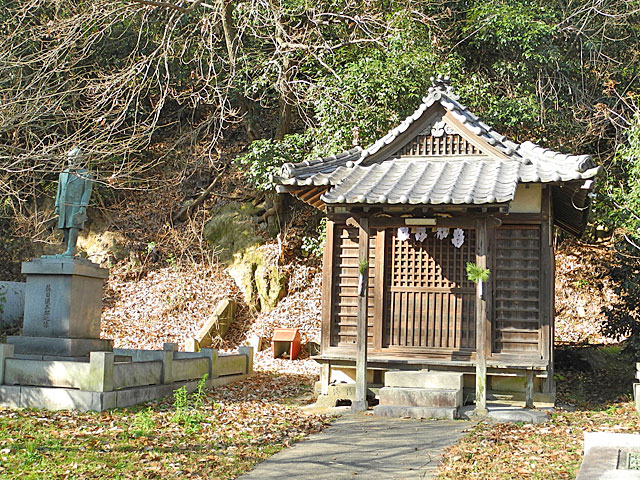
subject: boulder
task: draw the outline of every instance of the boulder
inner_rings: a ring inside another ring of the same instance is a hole
[[[264,243],[264,239],[257,233],[257,226],[252,217],[259,211],[251,202],[232,202],[225,205],[214,207],[211,212],[211,219],[206,223],[203,233],[206,240],[213,246],[222,262],[231,262],[237,253],[241,253],[248,248],[257,246]]]
[[[215,207],[211,212],[211,220],[204,226],[204,236],[217,252],[220,260],[228,264],[228,271],[242,292],[246,303],[254,310],[265,311],[271,310],[286,293],[286,279],[278,267],[278,253],[272,245],[264,245],[264,238],[259,234],[256,214],[261,211],[261,206],[256,207],[250,202],[232,202],[225,205]]]
[[[80,234],[77,242],[78,250],[91,261],[102,266],[106,266],[129,257],[129,250],[125,246],[127,242],[126,238],[121,233],[107,230],[107,225],[93,220],[89,228],[85,228]],[[61,246],[57,244],[55,253],[61,253]]]
[[[277,259],[273,258],[270,246],[251,247],[235,254],[232,264],[228,268],[229,273],[242,291],[245,301],[251,308],[261,311],[268,311],[274,308],[286,292],[286,279],[277,266]]]

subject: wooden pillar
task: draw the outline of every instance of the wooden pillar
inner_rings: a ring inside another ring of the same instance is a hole
[[[542,393],[552,394],[553,390],[554,374],[553,361],[555,300],[555,259],[552,240],[553,224],[551,197],[550,187],[544,187],[542,198],[542,211],[543,217],[541,225],[541,250],[540,259],[541,271],[540,295],[541,327],[541,343],[540,348],[542,358],[548,361],[547,375],[542,382]]]
[[[322,299],[321,326],[321,343],[322,353],[331,346],[331,338],[334,333],[331,330],[332,321],[333,293],[333,286],[332,282],[333,278],[334,246],[334,237],[335,225],[332,220],[327,219],[326,226],[326,232],[323,258]]]
[[[533,395],[534,380],[533,369],[528,369],[527,372],[525,384],[525,408],[534,408]]]
[[[357,339],[355,399],[352,403],[352,412],[358,412],[366,410],[368,406],[366,398],[367,390],[367,350],[368,304],[368,287],[369,233],[368,218],[360,218],[359,223],[359,274],[361,278],[361,288],[359,288],[357,306]]]
[[[475,410],[476,414],[481,415],[487,414],[486,401],[486,393],[487,369],[486,365],[487,355],[487,305],[486,298],[488,289],[481,286],[481,282],[477,282],[476,287],[476,389],[475,400],[476,406]],[[477,250],[476,255],[476,264],[481,268],[487,268],[487,246],[488,240],[486,219],[481,219],[477,221],[476,232]]]

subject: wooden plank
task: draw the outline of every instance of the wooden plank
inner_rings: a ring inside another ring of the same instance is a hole
[[[453,127],[460,136],[467,142],[478,150],[487,155],[490,155],[496,158],[503,159],[507,159],[505,153],[481,139],[470,131],[468,127],[463,124],[449,111],[444,114],[448,124]]]
[[[363,286],[358,301],[357,351],[356,360],[356,375],[355,398],[352,404],[352,411],[356,412],[366,410],[368,406],[366,397],[367,391],[367,349],[368,343],[367,339],[368,327],[367,313],[368,305],[368,289],[369,277],[367,268],[363,278]],[[359,262],[362,264],[369,261],[369,224],[367,216],[359,219]]]
[[[333,287],[332,283],[333,279],[334,243],[334,235],[335,225],[332,220],[327,220],[326,225],[326,233],[323,257],[322,297],[321,316],[321,346],[323,351],[330,346],[333,305]]]
[[[399,311],[398,320],[399,329],[397,345],[406,345],[407,307],[407,292],[401,292],[398,296]]]
[[[486,390],[487,368],[486,362],[487,352],[486,344],[487,338],[486,324],[487,320],[486,301],[484,297],[480,295],[480,282],[477,283],[476,308],[476,375],[475,410],[478,415],[487,415],[486,402]],[[487,226],[484,219],[479,219],[476,228],[476,264],[481,268],[486,268],[487,264]]]
[[[461,301],[462,321],[460,339],[460,348],[468,347],[469,343],[469,339],[471,335],[471,329],[469,323],[469,316],[470,304],[474,301],[472,298],[471,302],[465,300],[465,296],[461,296]]]
[[[323,190],[325,189],[311,188],[310,189],[296,196],[302,201],[306,202],[317,194],[318,194],[318,190]]]
[[[499,296],[501,297],[496,297],[496,301],[500,301],[519,302],[533,302],[539,305],[540,301],[540,300],[537,295],[535,298],[515,297],[509,297]]]
[[[540,247],[541,270],[540,275],[540,310],[541,314],[540,323],[540,350],[542,358],[549,359],[552,354],[552,348],[550,343],[552,322],[551,318],[553,314],[551,307],[553,304],[553,299],[554,289],[553,280],[554,261],[551,255],[551,247],[549,225],[547,221],[541,224],[540,238],[541,236]],[[549,207],[549,202],[548,197],[543,191],[543,202],[542,209],[543,213],[548,213]]]
[[[456,325],[455,342],[455,348],[458,349],[462,348],[463,344],[463,334],[464,330],[463,328],[464,320],[463,301],[463,297],[460,295],[456,297],[456,314],[459,319]]]
[[[321,201],[320,198],[328,189],[328,187],[324,186],[320,187],[311,188],[307,190],[302,190],[296,193],[291,193],[295,196],[304,202],[316,208],[323,210],[324,208],[324,202]]]
[[[419,307],[420,317],[420,325],[419,340],[418,345],[423,347],[427,345],[427,339],[428,335],[427,330],[427,317],[426,299],[428,294],[424,292],[420,292],[420,303]]]
[[[442,347],[441,337],[442,333],[442,293],[434,293],[435,312],[434,313],[434,347]]]
[[[541,281],[541,336],[540,341],[542,357],[548,362],[548,374],[547,379],[543,380],[542,389],[544,393],[550,393],[554,388],[553,384],[554,362],[553,354],[555,314],[555,264],[552,237],[553,228],[550,224],[551,220],[542,222],[540,235],[541,239],[541,246],[542,250],[541,255],[542,274]],[[550,216],[551,204],[551,187],[544,187],[542,197],[542,213]]]
[[[321,395],[328,395],[329,391],[329,386],[331,374],[331,366],[330,361],[321,365],[320,383],[321,385]]]
[[[428,334],[428,338],[427,347],[435,347],[435,341],[434,337],[435,331],[435,297],[437,294],[429,291],[428,296],[428,302],[427,309],[428,321],[427,330]]]
[[[413,346],[414,333],[415,309],[415,292],[406,292],[407,306],[406,337],[405,341],[405,345]]]
[[[449,294],[455,294],[474,293],[475,289],[466,287],[462,288],[440,287],[424,287],[402,286],[391,286],[386,289],[391,292],[427,292]]]
[[[499,229],[497,233],[497,244],[502,254],[496,258],[496,288],[495,292],[496,332],[492,350],[498,354],[505,351],[514,352],[520,351],[529,353],[540,343],[539,318],[541,307],[540,301],[541,267],[540,261],[541,257],[540,232],[539,225],[510,225]],[[518,332],[519,328],[526,325],[526,332]],[[528,271],[526,277],[522,275],[522,271]],[[512,270],[517,272],[503,274]],[[509,281],[502,280],[508,276]]]
[[[328,190],[324,189],[326,190],[321,190],[319,191],[307,201],[307,203],[317,208],[319,208],[316,206],[321,206],[325,203],[320,200],[320,197]]]
[[[485,286],[485,293],[486,297],[485,302],[487,312],[486,317],[486,335],[485,339],[486,345],[486,353],[487,359],[491,357],[493,348],[494,328],[494,320],[496,316],[495,306],[496,304],[496,281],[495,276],[491,276]],[[498,261],[496,258],[499,251],[504,251],[498,245],[496,224],[492,222],[486,222],[487,227],[486,240],[486,263],[491,272],[495,272]]]
[[[475,226],[475,218],[468,216],[460,217],[436,217],[436,226],[439,227],[454,228],[473,229]],[[370,226],[372,229],[376,228],[397,228],[406,226],[405,217],[401,217],[375,217],[370,219]],[[415,217],[419,219],[423,217]]]
[[[456,336],[456,326],[457,314],[456,307],[457,305],[455,296],[450,294],[449,297],[449,318],[448,333],[447,346],[451,348],[455,348],[457,343]]]

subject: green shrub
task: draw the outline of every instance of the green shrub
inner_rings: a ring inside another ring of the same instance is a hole
[[[235,162],[242,168],[245,176],[253,188],[260,190],[268,190],[274,187],[272,176],[278,174],[281,166],[286,163],[296,163],[304,160],[312,147],[313,140],[310,134],[292,134],[285,136],[283,140],[279,141],[271,139],[262,139],[252,142],[247,153],[236,158]]]
[[[317,229],[318,236],[304,236],[302,239],[302,246],[301,246],[303,253],[307,256],[312,256],[320,258],[323,254],[326,237],[326,217],[323,217]]]
[[[203,421],[205,416],[203,411],[207,373],[199,381],[195,392],[190,395],[187,392],[186,385],[174,391],[174,412],[172,421],[184,427],[186,433],[194,433],[200,430]]]

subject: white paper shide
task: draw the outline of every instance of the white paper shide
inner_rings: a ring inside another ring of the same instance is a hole
[[[463,229],[457,228],[453,231],[453,235],[451,241],[453,245],[457,248],[460,248],[464,243],[465,238]]]

